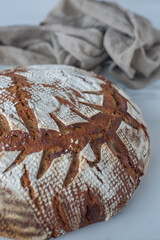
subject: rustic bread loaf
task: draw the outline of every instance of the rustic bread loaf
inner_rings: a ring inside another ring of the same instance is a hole
[[[52,65],[33,66],[11,69],[0,73],[0,235],[7,238],[26,239],[47,239],[51,237],[57,237],[63,234],[99,221],[107,220],[125,206],[140,182],[140,178],[145,172],[149,157],[149,138],[146,127],[138,107],[126,96],[124,92],[115,85],[99,76],[73,67]]]

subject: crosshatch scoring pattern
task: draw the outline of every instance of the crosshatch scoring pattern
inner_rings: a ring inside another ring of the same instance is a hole
[[[39,66],[21,67],[1,72],[0,77],[0,235],[11,238],[26,239],[47,239],[51,237],[57,237],[63,234],[96,222],[107,220],[125,206],[139,184],[140,178],[146,171],[149,155],[149,138],[144,121],[138,108],[126,95],[122,90],[102,77],[70,66],[45,65]]]

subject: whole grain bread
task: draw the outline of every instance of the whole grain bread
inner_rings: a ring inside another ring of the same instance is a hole
[[[63,234],[80,228],[96,222],[107,220],[125,206],[140,182],[140,177],[146,172],[149,156],[149,138],[146,127],[139,109],[120,88],[100,76],[70,66],[44,65],[40,66],[18,67],[13,69],[0,72],[0,236],[16,239],[37,239],[41,240],[59,236]]]

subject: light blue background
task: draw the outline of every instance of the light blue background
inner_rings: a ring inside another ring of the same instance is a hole
[[[147,173],[142,179],[141,184],[128,204],[120,213],[107,222],[96,224],[68,234],[60,238],[62,240],[117,240],[121,239],[124,240],[160,240],[160,149],[160,79],[149,86],[141,90],[133,90],[129,89],[123,85],[119,84],[132,99],[138,104],[142,111],[145,120],[148,126],[151,138],[151,157]],[[45,16],[50,9],[56,4],[57,0],[0,0],[0,26],[22,24],[38,24]],[[155,26],[160,29],[160,0],[117,0],[118,3],[125,7],[150,19]],[[106,68],[103,73],[108,76]],[[110,79],[116,82],[116,80],[109,76]],[[0,65],[0,69],[5,68]]]

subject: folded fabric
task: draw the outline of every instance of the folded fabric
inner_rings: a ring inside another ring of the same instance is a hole
[[[0,64],[11,65],[49,64],[61,64],[74,65],[89,70],[99,70],[101,66],[108,62],[110,65],[110,72],[127,85],[133,88],[140,88],[145,86],[160,76],[160,31],[154,28],[148,20],[140,16],[122,8],[115,3],[107,2],[102,2],[90,0],[60,0],[55,8],[49,13],[44,21],[38,26],[18,26],[0,27]]]

